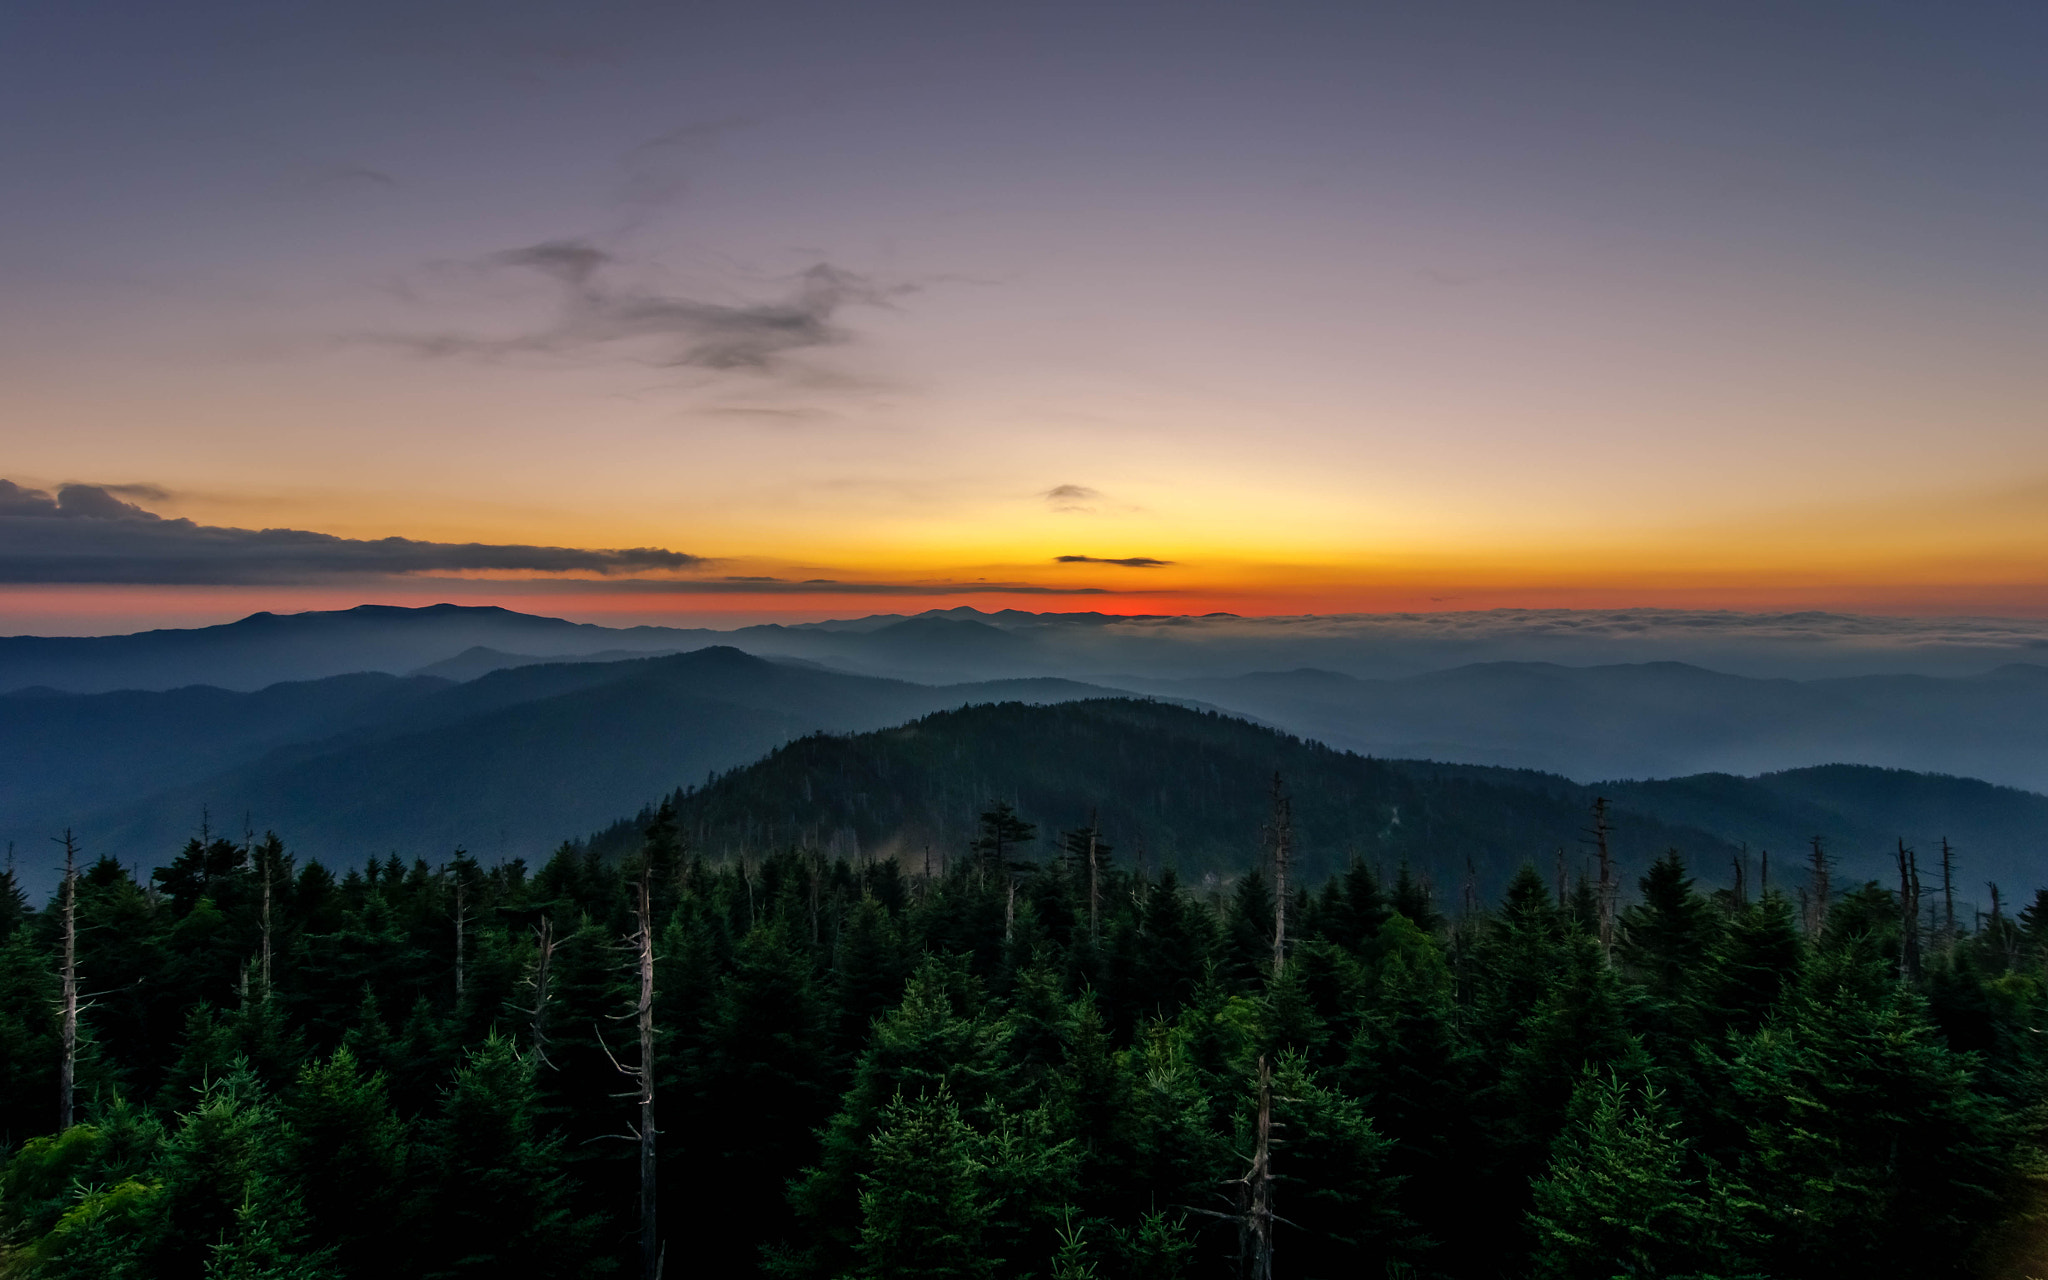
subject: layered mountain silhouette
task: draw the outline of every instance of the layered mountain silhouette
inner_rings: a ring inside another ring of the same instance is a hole
[[[13,842],[34,885],[54,832],[73,827],[92,853],[158,861],[207,819],[216,829],[275,828],[303,852],[345,865],[374,854],[536,856],[676,788],[749,764],[806,735],[864,733],[979,703],[1050,704],[1124,696],[1114,712],[991,711],[944,722],[963,772],[934,774],[888,753],[938,727],[855,747],[809,739],[791,752],[856,752],[836,765],[848,778],[879,770],[849,815],[827,808],[817,771],[805,774],[803,802],[762,789],[732,836],[706,811],[706,839],[762,842],[766,832],[870,848],[959,848],[977,807],[1008,790],[1053,826],[1078,824],[1083,803],[1122,813],[1126,845],[1217,872],[1239,864],[1264,776],[1295,773],[1323,857],[1413,858],[1450,883],[1498,874],[1505,860],[1576,853],[1594,783],[1635,815],[1632,858],[1661,841],[1697,849],[1719,869],[1743,842],[1786,860],[1817,833],[1876,875],[1894,841],[1957,840],[1979,864],[1970,879],[2034,880],[2033,860],[2048,841],[2048,801],[2009,787],[2048,791],[2048,668],[2015,663],[1973,676],[1873,675],[1817,680],[1761,679],[1668,662],[1581,667],[1506,661],[1378,680],[1321,668],[1167,677],[1179,659],[1125,675],[1051,676],[1130,656],[1129,624],[1101,615],[947,612],[729,632],[597,627],[492,608],[437,607],[255,616],[227,626],[114,637],[0,639],[0,753],[0,839]],[[1166,644],[1195,620],[1153,620],[1144,643]],[[1243,717],[1188,720],[1187,706]]]
[[[1548,663],[1489,663],[1394,680],[1364,680],[1322,669],[1258,673],[1229,678],[1162,681],[1128,676],[1102,682],[1226,707],[1362,753],[1547,769],[1585,780],[1653,777],[1712,771],[1750,774],[1840,761],[1966,775],[2029,789],[2048,790],[2048,667],[2014,663],[1977,676],[1947,678],[1901,675],[1805,680],[1749,678],[1672,662],[1571,668]]]
[[[0,835],[42,862],[51,832],[72,827],[92,854],[158,861],[195,831],[205,812],[217,830],[276,829],[302,851],[342,865],[394,851],[440,858],[459,845],[485,857],[534,856],[683,781],[740,765],[806,732],[872,729],[964,703],[1099,696],[1104,690],[1052,679],[932,687],[767,661],[725,646],[672,656],[601,663],[552,663],[501,670],[462,684],[430,677],[346,676],[243,694],[210,689],[80,695],[18,693],[0,699],[0,750],[11,763],[0,783]]]
[[[441,605],[420,610],[373,606],[331,613],[255,616],[226,626],[110,637],[0,639],[0,690],[39,686],[78,693],[205,684],[242,691],[363,671],[467,681],[515,667],[618,661],[726,644],[756,655],[926,684],[1054,675],[1103,688],[1205,702],[1361,753],[1535,768],[1587,781],[1716,771],[1744,774],[1842,762],[1957,774],[2048,791],[2048,667],[2018,663],[1963,676],[1877,675],[1801,680],[1735,675],[1675,662],[1575,666],[1530,662],[1480,662],[1391,679],[1310,667],[1186,674],[1188,667],[1278,648],[1327,653],[1328,637],[1236,619],[1265,638],[1249,650],[1202,638],[1205,619],[1120,619],[1098,614],[977,613],[971,609],[720,632],[655,627],[607,628],[487,608]]]

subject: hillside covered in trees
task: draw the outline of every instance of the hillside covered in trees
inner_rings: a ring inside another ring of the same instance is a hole
[[[0,1275],[56,1278],[682,1275],[834,1277],[1613,1276],[1919,1277],[1969,1274],[2012,1242],[2006,1224],[2037,1184],[2048,894],[2019,913],[1948,923],[1940,893],[1813,879],[1803,913],[1782,891],[1702,893],[1676,854],[1649,863],[1629,893],[1525,866],[1485,910],[1359,860],[1325,875],[1294,858],[1321,830],[1321,791],[1218,775],[1212,803],[1260,810],[1263,835],[1231,879],[1191,888],[1156,852],[1143,868],[1099,829],[1034,829],[998,797],[931,873],[893,858],[838,857],[802,843],[708,858],[673,805],[655,812],[620,856],[569,845],[542,866],[382,861],[339,877],[276,840],[197,839],[143,881],[111,860],[86,861],[40,909],[0,891]]]
[[[853,859],[894,856],[920,872],[927,849],[938,868],[967,847],[991,798],[1009,802],[1027,821],[1064,830],[1094,822],[1134,865],[1173,866],[1188,880],[1235,877],[1257,847],[1267,801],[1254,780],[1279,772],[1306,798],[1295,817],[1297,865],[1316,881],[1361,860],[1386,879],[1404,863],[1443,898],[1496,897],[1525,860],[1554,876],[1560,855],[1575,876],[1593,860],[1589,811],[1603,795],[1614,802],[1612,854],[1633,876],[1670,848],[1682,849],[1708,884],[1727,884],[1746,847],[1751,875],[1783,877],[1818,838],[1852,876],[1888,876],[1897,839],[1931,847],[1946,837],[1967,851],[1963,900],[1985,907],[1984,881],[2028,882],[2048,825],[2048,797],[1966,779],[1853,766],[1832,766],[1750,778],[1721,775],[1585,786],[1555,774],[1418,760],[1377,759],[1337,750],[1226,714],[1140,699],[1094,698],[1040,705],[1006,702],[939,712],[899,727],[849,735],[815,734],[667,798],[691,844],[711,858],[754,856],[795,843]],[[590,847],[615,858],[633,852],[655,807],[594,835]]]

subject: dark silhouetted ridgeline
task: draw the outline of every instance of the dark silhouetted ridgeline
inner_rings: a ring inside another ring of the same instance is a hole
[[[1185,876],[1234,875],[1259,843],[1266,782],[1278,771],[1299,797],[1295,817],[1300,859],[1311,876],[1335,874],[1357,859],[1387,875],[1406,862],[1442,896],[1497,893],[1524,860],[1553,870],[1562,850],[1569,876],[1581,873],[1592,858],[1588,814],[1596,796],[1614,799],[1612,850],[1632,875],[1668,849],[1678,849],[1714,883],[1726,883],[1745,845],[1753,864],[1769,849],[1782,876],[1803,860],[1814,835],[1852,878],[1887,875],[1898,839],[1928,850],[1945,837],[1967,853],[1966,902],[1984,905],[1984,881],[2030,884],[2048,838],[2048,797],[1957,778],[1840,765],[1751,778],[1718,776],[1587,786],[1537,771],[1362,757],[1216,712],[1132,699],[1090,699],[1043,705],[987,705],[937,713],[912,724],[863,734],[806,736],[762,760],[669,795],[694,846],[717,858],[803,845],[849,856],[894,856],[919,867],[927,846],[941,863],[966,846],[990,797],[1004,798],[1028,819],[1052,829],[1083,826],[1094,813],[1120,859],[1175,866]],[[594,835],[591,846],[613,856],[630,850],[652,811]]]

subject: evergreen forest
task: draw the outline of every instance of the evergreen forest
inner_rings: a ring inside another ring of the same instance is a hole
[[[2021,910],[1954,914],[1936,876],[1901,844],[1897,884],[1831,882],[1826,851],[1763,882],[1707,889],[1675,850],[1620,875],[1524,865],[1491,900],[1361,860],[1312,877],[1291,861],[1294,822],[1316,797],[1248,778],[1265,816],[1238,875],[1184,884],[1169,860],[1142,865],[1095,826],[1042,830],[999,801],[936,866],[793,845],[762,854],[705,855],[668,802],[643,817],[631,842],[569,843],[543,864],[376,860],[340,875],[270,837],[201,835],[148,875],[70,847],[63,886],[40,906],[0,881],[0,1277],[173,1280],[612,1275],[1130,1280],[1220,1277],[1926,1277],[1981,1274],[2024,1232],[2037,1190],[2048,999],[2048,891]]]

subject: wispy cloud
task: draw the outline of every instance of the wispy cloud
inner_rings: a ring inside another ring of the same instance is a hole
[[[756,117],[733,114],[687,123],[667,131],[630,149],[622,159],[625,178],[619,197],[622,206],[643,216],[686,195],[692,186],[694,167],[703,159],[719,150],[719,142],[729,135],[755,127],[761,122]]]
[[[1130,568],[1154,568],[1172,565],[1177,562],[1168,560],[1142,556],[1120,557],[1099,557],[1076,554],[1055,556],[1055,563],[1080,563],[1118,566]]]
[[[397,537],[364,540],[294,529],[253,529],[199,525],[187,519],[166,519],[118,495],[157,497],[163,492],[152,485],[65,484],[53,493],[0,480],[0,583],[187,584],[273,583],[474,571],[624,575],[683,570],[706,563],[702,557],[660,548],[587,549],[504,544],[431,542]]]
[[[1093,513],[1103,497],[1101,492],[1089,486],[1071,483],[1062,483],[1043,492],[1040,496],[1055,511],[1077,513]]]
[[[610,252],[582,240],[556,240],[499,252],[486,260],[486,267],[536,273],[553,281],[560,292],[554,321],[507,337],[457,333],[388,335],[381,339],[426,357],[493,359],[521,356],[607,358],[636,352],[665,366],[759,373],[778,372],[792,353],[844,343],[852,336],[837,319],[850,306],[887,307],[914,286],[882,284],[822,261],[790,278],[784,297],[757,303],[720,303],[644,289],[619,281],[620,263]]]

